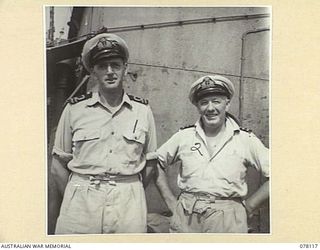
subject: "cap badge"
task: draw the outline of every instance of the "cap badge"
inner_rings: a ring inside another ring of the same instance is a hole
[[[207,87],[212,86],[216,83],[209,77],[205,77],[201,83],[199,85],[198,89],[209,88]]]
[[[99,50],[106,49],[112,49],[118,46],[119,46],[118,42],[113,40],[108,40],[107,38],[103,37],[101,38],[100,38],[98,43],[96,44],[98,45],[96,45]]]

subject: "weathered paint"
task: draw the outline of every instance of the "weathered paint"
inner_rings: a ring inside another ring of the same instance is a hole
[[[269,81],[263,80],[245,78],[243,85],[244,92],[243,95],[243,125],[252,129],[259,138],[263,141],[266,146],[269,146]],[[269,77],[269,44],[264,41],[269,41],[270,31],[265,31],[267,32],[250,34],[246,37],[245,44],[245,63],[243,75],[263,79],[268,79]]]

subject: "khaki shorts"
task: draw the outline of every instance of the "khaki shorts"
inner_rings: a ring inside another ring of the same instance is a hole
[[[175,233],[247,233],[248,231],[246,210],[240,200],[216,200],[213,202],[209,200],[204,200],[196,201],[195,197],[190,197],[190,195],[181,195],[178,201],[177,207],[173,214],[170,224],[170,232]]]
[[[88,179],[73,173],[68,183],[65,192],[56,227],[56,234],[94,234],[117,233],[141,233],[146,232],[147,228],[146,223],[147,212],[145,194],[142,183],[137,175],[136,180],[114,182],[110,183],[102,180],[99,184],[92,183]]]

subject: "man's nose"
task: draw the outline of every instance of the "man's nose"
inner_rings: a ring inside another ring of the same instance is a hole
[[[111,65],[107,65],[107,73],[109,74],[113,73],[113,67],[112,69]]]
[[[214,105],[210,100],[207,107],[207,110],[214,110]]]

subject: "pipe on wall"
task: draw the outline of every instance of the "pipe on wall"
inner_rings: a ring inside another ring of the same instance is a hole
[[[270,31],[270,28],[261,28],[259,29],[249,30],[242,35],[241,54],[240,74],[239,91],[239,119],[241,124],[243,121],[243,102],[244,96],[243,98],[244,88],[243,84],[244,82],[244,78],[248,78],[249,77],[245,77],[243,73],[244,72],[245,60],[246,60],[244,56],[245,50],[245,42],[248,35],[250,34],[268,31]]]
[[[147,24],[132,25],[128,26],[114,27],[102,27],[99,31],[95,32],[92,31],[93,7],[89,15],[89,24],[90,30],[86,31],[89,33],[73,38],[69,40],[75,40],[94,35],[104,32],[114,33],[141,30],[152,29],[156,29],[170,27],[188,25],[194,24],[211,23],[226,22],[231,21],[248,20],[265,18],[269,18],[271,14],[262,14],[240,15],[235,16],[215,17],[203,18],[197,19],[193,19],[177,21],[163,22]]]

